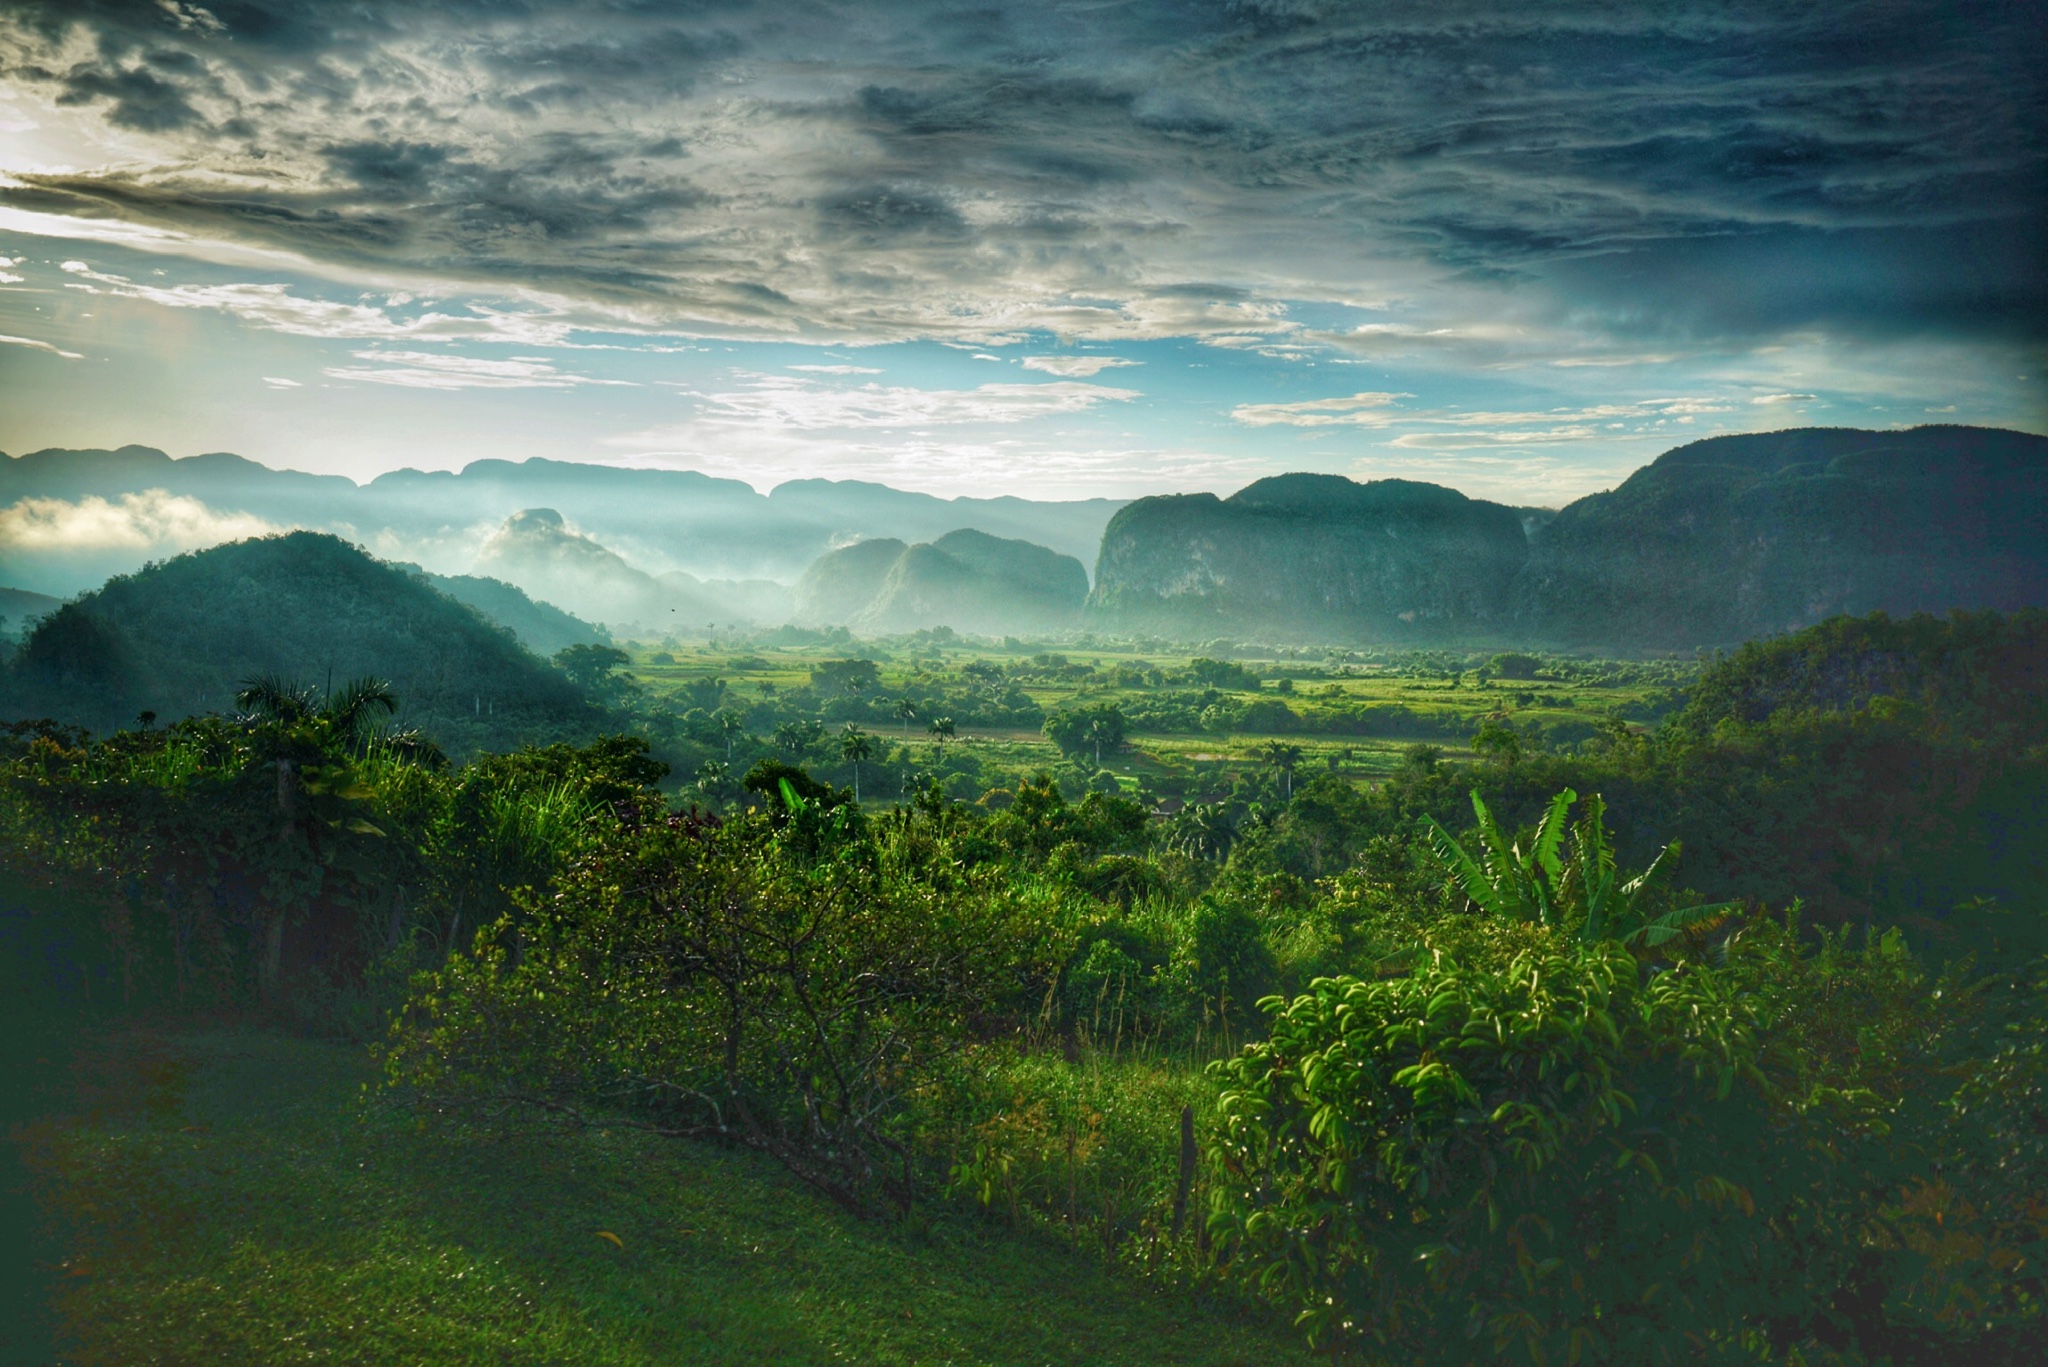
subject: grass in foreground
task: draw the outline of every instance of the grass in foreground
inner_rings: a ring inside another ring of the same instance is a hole
[[[100,1036],[80,1051],[80,1117],[40,1122],[22,1137],[40,1201],[68,1233],[58,1310],[74,1363],[270,1363],[1270,1363],[1304,1356],[1284,1325],[1243,1319],[1131,1281],[1059,1249],[946,1216],[912,1229],[852,1221],[752,1156],[617,1131],[447,1134],[358,1104],[371,1070],[361,1051],[254,1032]]]

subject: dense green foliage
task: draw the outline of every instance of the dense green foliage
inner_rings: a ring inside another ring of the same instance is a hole
[[[12,728],[0,814],[10,864],[92,899],[118,990],[228,1003],[383,1037],[388,1097],[442,1127],[522,1116],[755,1148],[850,1210],[899,1217],[945,1199],[1074,1242],[1146,1275],[1272,1302],[1333,1350],[1387,1362],[1732,1360],[1792,1363],[2017,1360],[2044,1324],[2048,1105],[2041,823],[2048,808],[2038,670],[2048,618],[1840,622],[1706,667],[1686,709],[1653,734],[1616,723],[1567,749],[1513,731],[1462,762],[1420,745],[1381,784],[1361,789],[1278,740],[1226,790],[1172,811],[1045,772],[956,798],[935,739],[888,743],[946,703],[887,689],[874,661],[821,660],[800,685],[812,704],[758,740],[721,679],[697,680],[719,758],[680,808],[658,793],[664,767],[638,735],[446,762],[431,746],[370,727],[381,690],[366,683],[316,697],[276,683],[244,689],[244,713],[89,738],[50,724]],[[1118,708],[1083,699],[1043,723],[1077,768],[1111,759]],[[930,755],[920,783],[880,781],[911,744]],[[1073,673],[1074,662],[1042,654],[997,682]],[[587,649],[585,661],[637,712],[615,658]]]
[[[1934,1362],[1968,1343],[1983,1361],[2018,1361],[2040,1330],[2048,1208],[2004,1171],[2011,1133],[1967,1105],[2004,1067],[1986,1035],[1997,1014],[1967,1000],[1961,974],[1930,982],[1896,933],[1857,946],[1829,936],[1807,953],[1788,928],[1762,922],[1736,936],[1714,968],[1695,965],[1647,977],[1614,945],[1553,946],[1494,963],[1442,955],[1398,980],[1324,979],[1292,1002],[1272,1001],[1272,1035],[1229,1063],[1214,1224],[1232,1259],[1319,1338],[1351,1341],[1385,1361],[1435,1360],[1445,1343],[1474,1342],[1515,1361],[1759,1361],[1802,1347],[1863,1361]]]

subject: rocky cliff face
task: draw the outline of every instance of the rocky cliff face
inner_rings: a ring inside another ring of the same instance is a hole
[[[1261,639],[1428,642],[1499,635],[1507,628],[1515,577],[1526,558],[1528,543],[1518,511],[1433,485],[1397,480],[1361,484],[1338,476],[1294,474],[1259,481],[1225,501],[1206,494],[1142,499],[1119,511],[1105,534],[1088,615],[1110,629],[1162,631],[1193,639],[1250,633]]]
[[[1816,429],[1712,438],[1670,451],[1614,490],[1577,501],[1555,515],[1475,501],[1434,485],[1298,474],[1258,482],[1225,501],[1206,495],[1143,499],[1121,510],[1105,535],[1089,617],[1109,629],[1153,631],[1181,636],[1399,644],[1445,642],[1687,647],[1737,642],[1848,614],[2048,605],[2048,438],[1994,429],[1927,427],[1898,432]]]
[[[1942,612],[1952,608],[2011,608],[2048,603],[2048,438],[1990,429],[1925,427],[1901,432],[1813,429],[1712,438],[1669,451],[1613,491],[1574,502],[1538,534],[1516,587],[1515,619],[1524,635],[1548,641],[1684,646],[1727,643],[1800,628],[1840,614]]]
[[[864,541],[819,558],[798,584],[798,621],[845,625],[866,633],[889,634],[943,626],[970,633],[997,635],[1054,630],[1076,624],[1087,592],[1087,574],[1079,561],[1033,543],[996,537],[977,530],[961,528],[930,542],[907,546],[896,540]]]

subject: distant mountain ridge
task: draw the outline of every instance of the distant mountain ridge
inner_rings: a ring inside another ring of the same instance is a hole
[[[1140,499],[1120,510],[1106,531],[1087,620],[1106,629],[1215,637],[1407,645],[1508,643],[1683,648],[1734,643],[1847,614],[2048,606],[2048,437],[1994,429],[1932,426],[1889,432],[1818,428],[1709,438],[1667,452],[1612,491],[1582,498],[1548,519],[1431,485],[1300,474],[1261,480],[1225,500],[1196,494]]]
[[[51,448],[0,460],[0,508],[30,497],[76,501],[158,490],[200,500],[211,509],[251,514],[277,525],[334,531],[371,545],[386,535],[410,547],[404,554],[444,573],[467,568],[472,528],[497,525],[521,510],[547,507],[651,574],[677,570],[699,578],[766,578],[793,581],[818,556],[854,538],[896,537],[907,542],[928,541],[964,525],[1041,544],[1092,564],[1104,525],[1122,502],[1108,499],[1042,502],[1010,497],[946,499],[865,482],[810,479],[787,482],[762,495],[744,482],[686,470],[624,468],[545,459],[473,461],[458,472],[398,469],[359,485],[343,477],[275,469],[227,452],[174,459],[154,448],[132,445],[110,451]],[[66,593],[90,587],[94,579],[65,586]]]
[[[1516,587],[1516,619],[1522,631],[1549,639],[1603,641],[1630,639],[1669,645],[1728,643],[1804,627],[1833,616],[2048,605],[2048,438],[1997,429],[1927,426],[1896,432],[1814,429],[1709,438],[1669,451],[1614,490],[1576,501],[1536,536]]]
[[[46,451],[0,461],[0,509],[26,498],[180,500],[178,516],[220,511],[219,525],[321,525],[461,578],[475,570],[591,622],[677,632],[790,618],[883,634],[933,625],[1000,634],[1090,628],[1203,641],[1218,638],[1384,645],[1538,645],[1673,648],[1730,644],[1845,614],[2048,605],[2048,437],[1995,429],[1932,425],[1904,430],[1807,429],[1711,437],[1668,451],[1617,487],[1555,511],[1504,506],[1432,484],[1297,473],[1259,480],[1225,499],[1207,493],[1055,504],[1008,498],[944,500],[859,482],[793,481],[766,493],[696,472],[632,470],[543,460],[474,462],[460,473],[392,472],[363,486],[217,454],[175,461],[156,450]],[[66,595],[88,586],[89,555],[71,566],[69,586],[36,579],[34,553],[0,545],[0,581]],[[1068,606],[1077,577],[1087,598],[1079,616]],[[1094,557],[1094,585],[1071,553]]]

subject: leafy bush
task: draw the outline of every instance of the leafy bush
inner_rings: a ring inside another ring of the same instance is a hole
[[[1293,1001],[1270,1000],[1271,1037],[1217,1068],[1225,1078],[1210,1221],[1228,1271],[1293,1310],[1312,1338],[1388,1362],[1463,1362],[1478,1354],[1524,1361],[1936,1360],[1971,1342],[1992,1358],[2017,1351],[2042,1313],[2040,1274],[2028,1260],[2048,1228],[2048,1206],[2016,1199],[2010,1171],[1966,1182],[2015,1133],[2013,1113],[1958,1127],[1953,1108],[1985,1103],[1989,1068],[2034,1069],[2010,1053],[1989,1064],[1953,1001],[1960,979],[1927,980],[1895,933],[1858,950],[1833,937],[1806,953],[1794,928],[1755,924],[1721,968],[1685,968],[1646,977],[1619,945],[1552,943],[1494,967],[1438,954],[1405,978],[1325,978]],[[2039,1072],[2032,1072],[2027,1112],[2041,1121]]]
[[[779,832],[758,817],[726,823],[650,814],[559,877],[554,896],[481,933],[473,956],[452,958],[422,986],[388,1054],[389,1075],[434,1107],[532,1107],[570,1114],[605,1114],[665,1135],[718,1136],[772,1154],[805,1181],[852,1210],[908,1206],[916,1186],[909,1093],[945,1055],[967,1043],[970,1019],[1023,1002],[1046,970],[1048,925],[1001,880],[930,882],[884,874],[861,834],[859,809],[846,805],[823,817],[823,838],[793,820]]]

